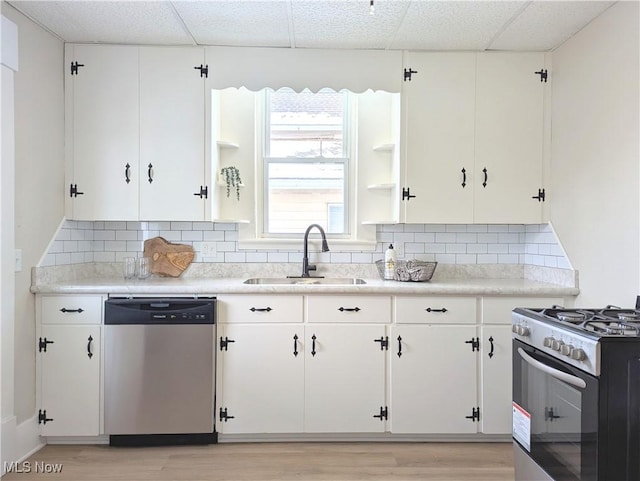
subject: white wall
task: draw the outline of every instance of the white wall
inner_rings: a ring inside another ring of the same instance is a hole
[[[636,2],[618,2],[553,53],[552,83],[553,95],[552,102],[551,195],[551,221],[575,269],[579,271],[581,293],[575,305],[596,306],[611,303],[622,306],[633,306],[640,291],[640,197],[639,52],[640,3]]]
[[[22,250],[23,270],[15,274],[15,298],[14,385],[14,406],[18,427],[22,423],[33,423],[36,411],[35,400],[35,317],[34,296],[29,292],[31,280],[30,269],[37,264],[63,217],[64,211],[64,136],[63,43],[43,30],[3,1],[1,13],[18,26],[18,37],[20,69],[14,76],[15,124],[15,220],[15,247]],[[13,246],[12,242],[9,265],[13,277]],[[3,211],[2,224],[6,222]]]
[[[14,236],[14,170],[15,166],[14,123],[14,71],[18,69],[17,54],[17,31],[16,26],[3,17],[1,25],[0,37],[2,41],[1,84],[1,112],[0,217],[2,221],[0,225],[0,382],[0,462],[12,458],[15,441],[14,384],[14,282],[12,264],[9,260],[13,254]]]

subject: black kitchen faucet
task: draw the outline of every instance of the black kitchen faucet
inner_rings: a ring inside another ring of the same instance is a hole
[[[316,224],[311,224],[306,230],[304,237],[303,248],[303,257],[302,272],[301,277],[310,278],[309,271],[315,271],[317,265],[309,264],[308,255],[308,238],[310,230],[315,227],[320,231],[322,238],[322,252],[328,252],[329,250],[324,229],[320,225]]]

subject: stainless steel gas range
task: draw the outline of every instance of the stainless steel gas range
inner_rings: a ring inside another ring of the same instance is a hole
[[[513,432],[516,481],[640,481],[640,310],[609,306],[597,309],[570,309],[554,306],[546,309],[517,308],[512,312],[513,364]]]

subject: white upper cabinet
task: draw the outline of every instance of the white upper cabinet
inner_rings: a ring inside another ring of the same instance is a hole
[[[544,84],[535,72],[544,68],[544,53],[479,53],[477,59],[475,158],[476,173],[475,186],[475,223],[540,223],[542,219],[542,203],[533,198],[542,187]]]
[[[204,50],[197,48],[165,48],[147,47],[140,50],[140,220],[205,220],[205,203],[199,194],[201,188],[210,187],[205,180],[204,78],[196,68],[204,63]]]
[[[423,53],[407,52],[406,57],[406,67],[416,71],[404,85],[403,95],[403,141],[406,149],[405,160],[404,190],[416,197],[403,201],[406,223],[473,223],[474,164],[474,129],[475,71],[476,54],[472,53]]]
[[[411,79],[403,83],[403,103],[404,184],[401,193],[404,222],[410,223],[538,223],[542,221],[542,203],[536,197],[542,188],[544,84],[535,72],[544,68],[544,53],[456,53],[408,52],[405,58],[405,71],[412,70]]]
[[[82,220],[204,220],[209,187],[205,181],[205,122],[204,79],[197,67],[204,65],[204,50],[200,48],[68,45],[66,49],[67,173],[67,217]]]
[[[101,47],[83,45],[67,46],[65,64],[67,117],[67,161],[69,172],[66,194],[72,210],[66,213],[69,218],[87,220],[136,220],[138,216],[139,112],[138,65],[138,48],[125,46]]]

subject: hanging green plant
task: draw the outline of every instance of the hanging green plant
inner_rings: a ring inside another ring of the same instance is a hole
[[[230,197],[231,188],[235,186],[236,195],[238,202],[240,199],[240,188],[242,181],[240,175],[239,169],[234,166],[230,166],[228,167],[223,167],[220,172],[221,176],[223,177],[226,184],[226,191],[227,197]]]

